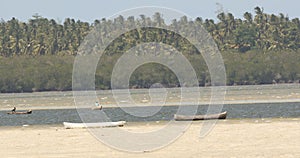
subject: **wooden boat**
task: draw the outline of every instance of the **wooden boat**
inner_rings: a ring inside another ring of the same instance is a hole
[[[226,119],[227,115],[227,112],[226,111],[218,114],[202,115],[196,115],[192,116],[186,115],[176,115],[175,113],[174,118],[177,121],[184,121],[199,120],[203,120],[218,119]]]
[[[29,111],[17,112],[9,112],[6,114],[32,114],[32,110],[27,110]]]
[[[119,121],[115,122],[107,122],[91,123],[77,123],[63,122],[63,124],[66,129],[79,128],[94,128],[107,127],[111,127],[124,126],[126,122],[127,121]]]

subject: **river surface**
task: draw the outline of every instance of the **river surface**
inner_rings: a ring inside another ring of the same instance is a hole
[[[111,91],[98,91],[94,93],[96,97],[104,107],[102,111],[96,110],[92,110],[87,106],[81,107],[75,104],[73,92],[46,92],[30,93],[0,94],[0,126],[44,125],[55,124],[62,124],[62,122],[83,122],[80,116],[84,117],[85,122],[97,122],[101,121],[98,116],[104,114],[108,117],[108,121],[118,121],[123,120],[129,122],[167,121],[173,119],[174,114],[178,113],[179,107],[184,106],[184,108],[192,108],[196,109],[196,114],[204,114],[207,112],[211,95],[211,88],[204,88],[199,90],[201,94],[197,100],[196,90],[190,90],[182,103],[180,99],[182,96],[178,89],[161,89],[156,91],[142,90],[130,90],[131,97],[134,101],[134,104],[130,102],[129,98],[126,98],[126,90],[117,91],[116,93],[121,100],[115,101],[114,96]],[[300,88],[299,84],[292,84],[290,85],[278,85],[256,86],[242,86],[228,87],[226,91],[224,105],[220,111],[228,111],[227,119],[264,118],[300,118]],[[11,115],[5,114],[16,105],[18,111],[32,109],[33,113],[29,115]],[[138,113],[156,112],[146,117],[139,116],[127,112],[132,111]],[[118,103],[123,103],[128,106],[120,108],[114,105]],[[88,99],[94,97],[87,93]],[[157,99],[159,95],[162,100]],[[158,104],[164,102],[163,106]],[[137,105],[147,105],[145,106],[134,106]],[[93,103],[95,99],[90,102]]]
[[[227,118],[230,119],[257,118],[295,118],[300,117],[300,103],[298,102],[296,103],[268,103],[246,104],[228,104],[223,106],[223,110],[228,112]],[[62,124],[62,122],[82,122],[78,113],[76,109],[51,109],[49,110],[35,110],[32,114],[28,115],[10,115],[6,114],[6,111],[0,111],[0,126],[10,126],[33,125],[56,124]],[[111,121],[118,121],[123,120],[129,122],[136,122],[159,121],[165,121],[172,120],[175,113],[177,114],[178,106],[164,106],[157,113],[152,116],[144,117],[134,116],[126,112],[120,108],[103,108],[103,111],[108,117]],[[87,122],[98,122],[97,113],[101,112],[97,110],[85,109],[81,109],[81,114],[91,116]],[[156,107],[127,107],[138,112],[150,110]],[[197,114],[204,114],[207,110],[208,106],[206,105],[198,106]]]

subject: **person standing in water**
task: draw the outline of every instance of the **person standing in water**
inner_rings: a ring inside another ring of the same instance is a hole
[[[102,105],[100,105],[96,100],[95,105],[96,107],[100,109],[98,110],[102,110]]]
[[[16,111],[16,107],[15,107],[10,111],[13,113],[17,112]]]

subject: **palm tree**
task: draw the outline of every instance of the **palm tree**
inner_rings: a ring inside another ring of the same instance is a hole
[[[245,21],[251,25],[253,21],[252,16],[252,14],[248,12],[246,12],[245,14],[244,12],[244,18],[247,20]]]

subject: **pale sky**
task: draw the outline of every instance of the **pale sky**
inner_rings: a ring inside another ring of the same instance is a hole
[[[85,21],[92,22],[96,19],[112,16],[114,14],[120,11],[132,8],[146,6],[152,6],[165,7],[175,9],[185,13],[192,18],[201,17],[204,19],[209,18],[216,19],[216,12],[221,7],[215,4],[218,3],[222,5],[224,11],[232,13],[236,17],[242,18],[244,12],[248,11],[249,12],[254,13],[254,8],[257,6],[263,7],[265,13],[272,13],[276,14],[283,13],[291,18],[300,17],[300,2],[297,0],[234,0],[163,0],[89,0],[82,1],[76,0],[0,0],[0,19],[8,20],[14,17],[22,21],[27,21],[33,15],[36,13],[44,17],[57,20],[58,19],[63,20],[68,17]]]

